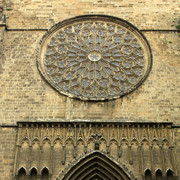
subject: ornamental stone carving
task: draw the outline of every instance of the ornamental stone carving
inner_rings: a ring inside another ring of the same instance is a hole
[[[176,176],[177,172],[176,157],[176,150],[174,147],[174,136],[175,130],[171,123],[144,123],[110,122],[106,123],[92,122],[74,122],[64,121],[62,122],[19,122],[18,124],[16,150],[14,171],[17,178],[19,180],[19,173],[22,168],[27,171],[27,180],[29,177],[30,173],[33,168],[37,170],[39,178],[42,174],[42,170],[47,169],[52,180],[59,179],[68,179],[63,177],[70,172],[70,168],[79,167],[79,171],[75,174],[78,174],[83,169],[78,166],[79,162],[83,162],[84,167],[90,167],[86,163],[89,158],[86,159],[87,156],[94,157],[94,154],[104,155],[119,166],[127,175],[131,170],[138,180],[141,179],[144,174],[148,169],[155,173],[156,169],[160,169],[164,175],[169,171],[173,172],[173,176]],[[93,168],[91,165],[91,168],[85,172],[90,172]],[[93,161],[99,159],[98,156]],[[139,171],[139,175],[135,173]],[[151,178],[155,180],[159,178]]]
[[[101,100],[114,99],[124,95],[130,92],[140,85],[146,78],[151,68],[151,52],[147,41],[140,31],[126,21],[120,19],[107,16],[93,15],[89,16],[81,16],[64,21],[59,23],[53,27],[46,33],[41,42],[38,51],[38,68],[45,79],[57,90],[61,93],[71,97],[75,97],[84,100]]]

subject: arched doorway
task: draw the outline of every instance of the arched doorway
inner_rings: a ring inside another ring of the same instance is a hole
[[[131,173],[130,174],[126,167],[121,165],[120,163],[113,160],[108,157],[104,154],[98,151],[86,155],[79,160],[78,161],[78,162],[70,167],[63,175],[61,173],[58,179],[59,180],[133,180],[135,179]]]

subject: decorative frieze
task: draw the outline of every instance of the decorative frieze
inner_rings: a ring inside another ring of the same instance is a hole
[[[67,166],[71,165],[71,161],[81,157],[90,152],[95,152],[97,151],[102,152],[107,155],[126,165],[128,169],[133,172],[137,171],[143,174],[145,169],[149,169],[154,172],[158,169],[162,169],[163,173],[168,169],[174,170],[176,168],[173,162],[174,155],[173,152],[173,141],[171,125],[170,123],[149,123],[145,124],[131,123],[107,123],[63,122],[57,123],[50,122],[42,123],[32,122],[28,123],[24,122],[18,122],[18,137],[17,144],[16,165],[15,170],[17,175],[19,169],[23,167],[28,170],[34,167],[38,169],[38,174],[41,174],[41,170],[46,167],[51,175],[56,176]]]

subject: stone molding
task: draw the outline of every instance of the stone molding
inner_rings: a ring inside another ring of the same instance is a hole
[[[120,123],[116,122],[108,123],[102,123],[96,122],[92,123],[68,122],[18,122],[18,136],[16,148],[15,173],[17,175],[19,169],[23,166],[26,170],[36,167],[40,176],[42,168],[47,167],[49,170],[50,175],[57,177],[60,172],[67,168],[72,167],[76,160],[86,156],[88,153],[92,153],[97,151],[102,153],[122,164],[126,164],[127,169],[133,173],[136,177],[135,171],[139,171],[143,176],[146,169],[150,169],[154,173],[158,168],[162,171],[164,177],[167,170],[170,169],[176,174],[177,169],[175,161],[175,155],[172,124],[170,123]]]

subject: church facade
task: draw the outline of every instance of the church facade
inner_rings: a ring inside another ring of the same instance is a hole
[[[42,1],[38,0],[28,1],[24,0],[6,1],[0,0],[0,77],[1,81],[0,98],[0,179],[5,180],[161,180],[178,180],[180,176],[180,85],[180,73],[179,58],[180,54],[179,35],[180,22],[179,17],[179,1],[171,3],[166,1],[124,1],[92,0]]]

